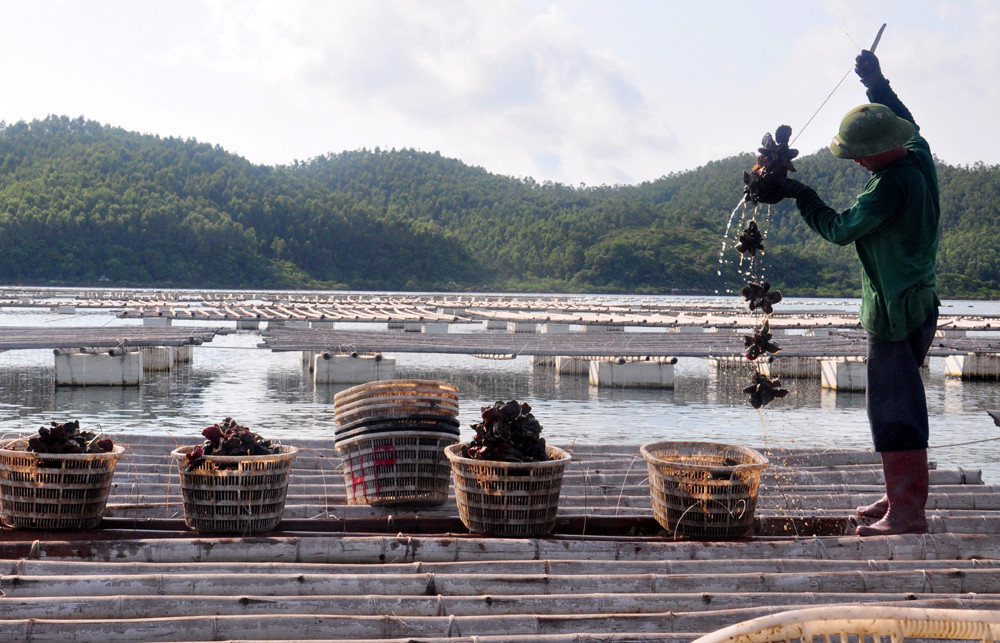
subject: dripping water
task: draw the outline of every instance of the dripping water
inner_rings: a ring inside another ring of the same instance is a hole
[[[721,280],[723,273],[723,267],[726,263],[725,254],[730,241],[730,234],[735,222],[741,231],[760,215],[758,226],[763,240],[767,240],[767,233],[771,212],[770,204],[765,208],[761,208],[757,205],[750,209],[747,204],[746,195],[744,195],[731,212],[726,227],[718,260],[719,266],[717,273]],[[763,261],[764,249],[752,255],[741,253],[736,269],[744,282],[762,283],[765,276]],[[766,416],[762,407],[757,409],[762,428],[765,447],[770,441],[770,432]],[[752,322],[753,327],[759,328],[770,316],[758,310],[747,313]],[[754,374],[760,372],[760,364],[756,361],[747,361],[747,374],[752,378]],[[727,289],[727,294],[732,294],[731,290]]]
[[[718,260],[719,266],[717,270],[717,275],[722,279],[722,266],[726,263],[724,258],[730,231],[734,220],[738,211],[742,208],[744,213],[741,218],[741,222],[745,218],[746,208],[746,195],[744,195],[732,211],[727,223],[723,237],[722,244]],[[715,294],[719,294],[719,290],[715,289]],[[726,293],[731,294],[728,288]]]
[[[760,207],[755,205],[751,211],[748,207],[745,195],[732,211],[726,226],[718,259],[719,266],[717,273],[721,280],[723,276],[723,267],[726,263],[725,254],[729,240],[729,235],[739,211],[738,229],[743,229],[749,221],[756,220]],[[744,278],[760,283],[765,276],[765,269],[760,258],[767,253],[762,249],[756,255],[750,256],[741,254],[736,269],[737,274]],[[763,216],[758,227],[764,240],[767,240],[767,229],[770,218],[771,209],[769,204],[762,212]],[[726,288],[726,294],[733,294],[733,290]],[[719,290],[715,289],[715,294],[719,294]]]

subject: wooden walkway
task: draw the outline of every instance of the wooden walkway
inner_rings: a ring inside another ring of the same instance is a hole
[[[700,635],[757,616],[798,607],[871,604],[1000,610],[1000,488],[983,484],[978,470],[930,470],[930,534],[859,539],[853,536],[855,506],[880,497],[882,480],[875,453],[772,449],[761,492],[754,539],[705,543],[675,539],[660,529],[651,514],[646,467],[635,445],[566,445],[575,457],[566,472],[555,534],[541,539],[499,539],[469,534],[459,522],[453,494],[443,505],[423,508],[346,506],[340,459],[329,441],[300,441],[284,516],[277,530],[259,538],[200,536],[184,528],[177,476],[167,453],[177,445],[165,436],[112,436],[128,450],[118,465],[106,517],[100,528],[83,534],[0,530],[0,641],[174,641],[245,640],[406,641],[471,643],[690,641]]]

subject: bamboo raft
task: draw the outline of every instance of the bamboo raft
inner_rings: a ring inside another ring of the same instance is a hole
[[[431,293],[427,294],[257,291],[80,290],[1,288],[0,307],[96,309],[115,310],[123,318],[159,318],[216,322],[221,321],[263,322],[296,321],[391,323],[470,323],[495,322],[684,328],[742,328],[749,324],[744,304],[732,296],[694,300],[674,300],[661,297],[572,295],[541,296]],[[771,317],[771,329],[859,328],[856,314],[800,302],[775,312]],[[969,314],[943,307],[938,328],[959,331],[992,331],[1000,329],[1000,316]]]
[[[153,346],[194,346],[209,342],[218,334],[229,333],[231,329],[187,327],[138,327],[134,326],[96,327],[12,327],[0,326],[0,351],[10,350],[96,348],[119,348]]]
[[[282,522],[275,531],[256,537],[201,536],[184,528],[178,473],[167,455],[176,443],[165,436],[112,436],[127,449],[117,468],[107,511],[100,528],[86,532],[41,532],[5,529],[0,534],[0,641],[147,641],[272,640],[475,642],[685,641],[748,619],[804,606],[875,605],[1000,611],[1000,487],[985,485],[978,470],[931,468],[928,535],[854,538],[854,506],[876,500],[882,492],[881,468],[872,452],[761,449],[771,460],[762,483],[753,538],[723,542],[685,541],[663,531],[652,517],[646,467],[635,445],[562,445],[574,455],[564,478],[557,527],[550,537],[529,539],[490,538],[469,534],[458,520],[453,490],[443,505],[419,507],[346,506],[341,461],[330,441],[300,440]]]
[[[479,324],[485,322],[555,324],[611,327],[718,329],[744,328],[755,323],[750,315],[732,309],[677,307],[669,304],[635,310],[612,306],[571,307],[539,302],[524,307],[501,303],[466,308],[444,307],[425,302],[353,302],[313,303],[267,303],[245,304],[210,302],[194,308],[165,305],[127,307],[118,314],[123,318],[144,318],[155,317],[212,322],[225,321],[259,322],[292,321],[318,322]],[[771,315],[770,322],[772,329],[860,329],[856,313],[830,311],[788,311]],[[1000,329],[998,319],[945,313],[939,318],[939,328],[958,331],[994,331]]]
[[[657,332],[601,333],[445,333],[439,334],[288,328],[280,326],[263,330],[261,347],[276,351],[295,351],[310,350],[344,354],[365,352],[463,354],[516,356],[521,355],[607,357],[738,357],[745,353],[744,334],[732,330],[697,334]],[[864,357],[867,353],[867,339],[862,331],[839,331],[823,336],[785,335],[774,338],[780,346],[779,357]],[[936,338],[929,352],[931,356],[963,355],[973,353],[1000,353],[1000,339],[963,337],[959,338]]]
[[[276,327],[265,328],[259,348],[275,351],[329,351],[335,353],[421,353],[458,354],[510,358],[520,355],[640,358],[712,357],[737,357],[743,354],[743,334],[734,330],[697,334],[657,332],[641,333],[450,333],[436,334]],[[198,346],[211,341],[217,335],[233,332],[230,328],[119,326],[85,327],[0,327],[0,351],[43,349],[62,351],[84,350],[93,352],[151,346]],[[863,357],[866,353],[866,339],[861,331],[838,331],[822,336],[783,335],[775,339],[781,346],[780,357]],[[933,356],[1000,353],[1000,340],[981,337],[936,338],[929,352]]]

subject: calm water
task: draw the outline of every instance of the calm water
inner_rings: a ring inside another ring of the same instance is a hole
[[[543,434],[553,445],[568,446],[574,443],[644,443],[662,440],[704,440],[757,446],[871,448],[863,394],[822,390],[817,379],[784,380],[790,395],[759,412],[749,407],[740,391],[746,381],[746,370],[716,371],[706,360],[681,358],[675,367],[676,383],[674,390],[608,389],[589,386],[586,376],[559,376],[550,371],[532,369],[526,356],[510,360],[486,360],[468,356],[397,354],[397,377],[446,380],[459,388],[463,440],[473,436],[469,424],[478,421],[480,407],[503,398],[529,402],[544,428]],[[274,353],[257,348],[259,334],[240,331],[195,348],[192,363],[163,374],[149,374],[141,387],[54,387],[51,350],[0,352],[0,434],[32,432],[54,420],[79,419],[83,427],[107,432],[168,434],[185,444],[201,442],[200,429],[230,416],[267,437],[293,442],[296,437],[333,438],[333,395],[347,386],[314,386],[308,373],[303,373],[299,353]],[[1000,484],[1000,439],[1000,434],[985,410],[1000,407],[1000,382],[965,382],[944,376],[943,359],[933,358],[926,379],[931,426],[931,458],[944,467],[981,469],[986,482]],[[120,320],[107,312],[66,315],[21,309],[0,309],[0,326],[71,326],[138,325],[140,320]],[[856,310],[857,300],[785,300],[784,311],[793,307]],[[1000,314],[997,302],[946,302],[946,311]],[[737,309],[742,305],[735,299],[714,298],[711,302]],[[453,327],[453,332],[483,331],[476,325]]]

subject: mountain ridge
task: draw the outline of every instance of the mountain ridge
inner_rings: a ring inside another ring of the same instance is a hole
[[[753,269],[731,247],[749,213],[737,212],[727,233],[726,226],[742,192],[742,172],[753,165],[752,154],[734,156],[634,185],[571,186],[495,174],[436,153],[409,149],[344,151],[282,166],[256,165],[218,146],[187,139],[140,134],[82,118],[54,117],[0,126],[0,282],[11,284],[178,287],[285,288],[660,293],[737,291],[746,278],[767,279],[790,296],[852,296],[858,294],[860,269],[852,248],[830,245],[806,227],[790,202],[757,210],[756,218],[765,235],[765,253]],[[1000,203],[1000,167],[981,165],[958,167],[938,163],[942,200],[942,239],[938,278],[943,297],[995,298],[1000,292],[1000,266],[992,217]],[[796,159],[797,178],[813,186],[833,208],[848,208],[868,177],[866,171],[822,152]]]

